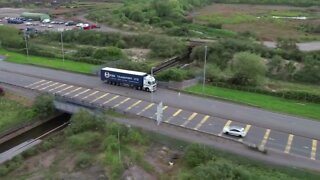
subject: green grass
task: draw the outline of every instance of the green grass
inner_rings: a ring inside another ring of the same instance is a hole
[[[226,16],[219,14],[215,14],[203,16],[196,17],[201,21],[206,21],[210,23],[221,24],[234,24],[245,23],[257,21],[257,19],[255,16],[247,14],[241,14],[237,13],[239,14],[234,14],[231,16],[226,17]]]
[[[5,95],[4,97],[0,97],[0,132],[2,132],[19,124],[25,122],[29,121],[33,119],[34,119],[34,113],[31,108],[26,107],[22,105],[15,101],[8,99]]]
[[[6,61],[15,63],[24,64],[28,64],[41,66],[51,68],[58,69],[75,72],[88,74],[92,74],[93,69],[96,67],[95,65],[79,62],[68,60],[63,61],[62,59],[49,58],[43,57],[33,56],[29,56],[29,58],[26,57],[26,55],[20,54],[15,52],[11,52],[3,49],[0,49],[0,55],[4,55],[7,56]]]
[[[244,92],[242,91],[223,88],[212,86],[205,86],[203,93],[207,95],[227,99],[233,101],[247,104],[257,106],[264,109],[296,115],[315,119],[320,120],[320,104],[308,103],[290,100],[285,99],[277,97],[248,92]],[[188,92],[198,94],[202,94],[202,85],[195,85],[184,89]]]
[[[282,81],[276,80],[269,80],[267,84],[269,88],[279,91],[301,91],[308,92],[314,94],[320,95],[320,86],[310,84],[306,84],[294,83]]]

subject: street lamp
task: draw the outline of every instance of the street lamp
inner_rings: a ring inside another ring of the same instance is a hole
[[[27,60],[28,62],[29,57],[28,44],[27,39],[26,30],[24,33],[24,37],[26,46]]]
[[[206,68],[207,54],[207,46],[205,46],[205,51],[204,60],[203,75],[203,79],[202,92],[204,92],[205,81],[206,77]]]
[[[63,33],[62,35],[63,31],[63,28],[61,31],[61,48],[63,60],[63,64],[64,62],[64,52],[63,39]]]

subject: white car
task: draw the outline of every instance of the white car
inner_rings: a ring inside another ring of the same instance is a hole
[[[228,135],[231,135],[240,137],[244,137],[246,136],[246,132],[245,132],[243,127],[235,126],[227,126],[229,127],[225,127],[223,130],[223,134],[224,133]]]
[[[33,25],[31,24],[33,23],[29,22],[24,23],[27,25],[25,26],[28,26]]]
[[[77,26],[75,27],[81,27],[85,24],[81,23],[79,23],[75,25]]]
[[[45,23],[49,23],[50,21],[50,19],[45,19],[41,22]]]
[[[46,27],[50,28],[53,28],[53,25],[49,25]]]

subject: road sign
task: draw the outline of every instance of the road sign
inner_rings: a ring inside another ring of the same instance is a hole
[[[161,121],[162,123],[163,109],[163,104],[164,103],[160,102],[157,107],[157,117],[156,122],[157,120],[157,125],[160,125]]]

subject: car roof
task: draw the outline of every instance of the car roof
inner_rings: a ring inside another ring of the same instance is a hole
[[[229,129],[233,129],[244,130],[244,128],[239,126],[230,126]]]

